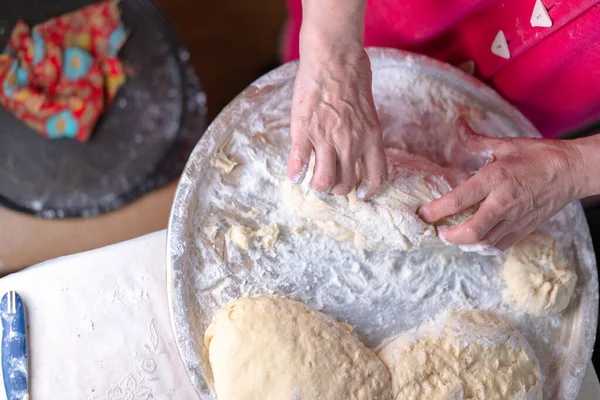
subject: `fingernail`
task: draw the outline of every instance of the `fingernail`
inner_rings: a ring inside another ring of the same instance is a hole
[[[329,191],[324,192],[318,191],[314,189],[311,188],[310,191],[310,193],[316,197],[320,198],[324,198],[328,196],[329,195]]]
[[[445,238],[448,231],[449,227],[445,225],[441,225],[443,226],[438,226],[437,228],[439,236],[443,236]]]
[[[302,168],[301,171],[296,174],[290,181],[293,185],[297,185],[301,183],[304,179],[306,175],[308,168],[308,163],[305,163]]]
[[[358,198],[364,201],[366,198],[368,192],[371,185],[369,180],[365,178],[364,178],[359,186],[356,191],[356,193]]]
[[[422,206],[417,212],[420,217],[426,222],[428,222],[428,212],[426,208],[426,206]]]

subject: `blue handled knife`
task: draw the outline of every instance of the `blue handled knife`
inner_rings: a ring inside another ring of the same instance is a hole
[[[0,318],[2,325],[1,352],[1,359],[2,371],[7,400],[29,400],[28,373],[27,342],[26,322],[24,306],[21,297],[14,291],[10,291],[3,296],[0,302]]]

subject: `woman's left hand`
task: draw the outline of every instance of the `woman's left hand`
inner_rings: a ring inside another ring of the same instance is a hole
[[[473,206],[479,205],[478,210],[467,220],[461,224],[447,229],[444,233],[447,240],[455,244],[479,244],[493,246],[500,250],[504,251],[532,232],[541,224],[550,218],[572,201],[584,197],[583,189],[578,181],[581,174],[581,154],[573,142],[562,140],[515,138],[491,138],[475,133],[463,121],[468,151],[491,151],[494,159],[482,168],[467,181],[438,199],[422,207],[419,212],[424,221],[431,223],[455,214]]]

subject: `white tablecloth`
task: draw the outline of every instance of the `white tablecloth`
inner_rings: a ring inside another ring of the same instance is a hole
[[[197,398],[180,360],[171,330],[166,293],[165,262],[166,233],[162,231],[130,241],[85,253],[54,260],[28,269],[0,280],[0,293],[16,289],[24,300],[28,314],[29,329],[31,394],[33,400],[79,399],[90,400],[134,400],[161,399],[193,400]],[[590,366],[579,400],[600,400],[600,386],[594,370]],[[5,399],[4,391],[0,388],[0,399]]]

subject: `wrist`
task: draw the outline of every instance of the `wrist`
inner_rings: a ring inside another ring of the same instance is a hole
[[[572,150],[575,155],[572,157],[574,180],[579,199],[597,195],[600,195],[600,135],[596,135],[589,137],[569,141],[572,145]]]
[[[349,59],[361,56],[364,52],[364,19],[366,0],[303,0],[303,20],[300,35],[300,51],[301,59],[306,58],[316,61],[327,61]]]
[[[368,63],[368,57],[362,43],[352,42],[330,41],[319,38],[308,42],[311,44],[301,44],[300,49],[300,62],[301,68],[306,68],[316,70],[326,70],[347,69],[357,65],[366,60]]]

